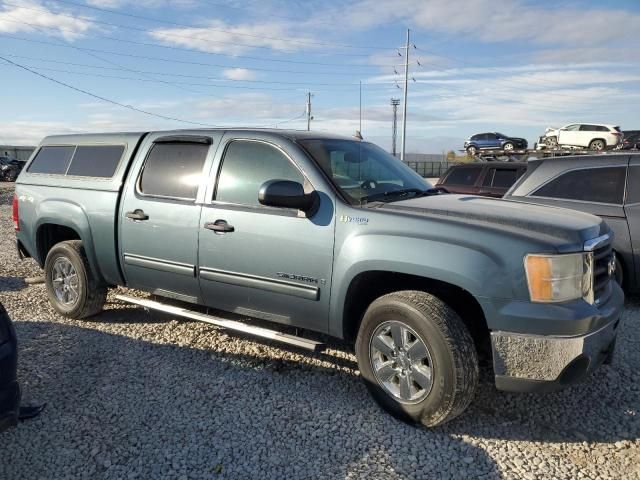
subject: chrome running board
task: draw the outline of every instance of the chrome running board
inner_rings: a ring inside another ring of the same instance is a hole
[[[211,324],[226,329],[242,332],[251,335],[288,344],[315,352],[321,352],[326,348],[324,343],[291,335],[261,327],[249,325],[242,322],[222,318],[175,306],[165,304],[152,300],[133,297],[126,295],[116,295],[116,299],[125,302],[141,306],[152,310],[156,310],[191,319]]]

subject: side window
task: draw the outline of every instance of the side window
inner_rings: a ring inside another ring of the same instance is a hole
[[[208,144],[175,142],[177,143],[157,143],[152,146],[145,163],[139,185],[140,192],[146,195],[194,200],[196,196],[198,186],[201,180],[203,167],[209,147]]]
[[[511,169],[496,169],[493,180],[493,187],[504,188],[508,188],[512,186],[515,182],[518,176],[517,170]]]
[[[481,166],[477,167],[466,167],[454,169],[451,172],[447,177],[444,182],[445,185],[474,185],[480,174],[482,167]]]
[[[494,168],[490,168],[492,169],[488,169],[485,175],[483,182],[483,186],[487,187],[491,187],[493,183],[493,180],[496,169]]]
[[[488,133],[487,135],[486,133],[486,139],[489,140],[495,140],[497,138],[496,134],[492,133]]]
[[[66,175],[109,178],[113,176],[122,156],[124,152],[124,146],[112,145],[103,145],[99,146],[78,146]]]
[[[623,200],[626,172],[626,167],[606,167],[600,168],[583,169],[571,171],[561,175],[535,191],[531,196],[536,196],[592,202],[618,204],[622,204]]]
[[[640,166],[631,166],[628,171],[627,186],[626,204],[631,204],[640,203]]]
[[[75,149],[75,146],[43,146],[40,150],[28,168],[28,172],[32,173],[55,174],[64,175],[67,170],[70,161]]]
[[[470,139],[471,141],[475,141],[480,139],[480,135],[473,135]]]
[[[581,125],[579,130],[582,131],[598,131],[599,129],[598,127],[591,125]]]
[[[304,177],[300,172],[280,150],[271,145],[262,142],[252,141],[235,140],[229,144],[224,155],[219,175],[215,201],[253,206],[260,206],[258,199],[259,190],[263,183],[270,180],[291,180],[304,184]]]
[[[580,125],[578,124],[573,124],[575,125],[571,125],[564,127],[564,130],[569,131],[578,131],[580,127]]]

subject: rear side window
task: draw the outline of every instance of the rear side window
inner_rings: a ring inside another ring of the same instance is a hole
[[[28,169],[28,173],[55,174],[65,175],[75,148],[74,146],[44,146],[39,151],[34,159],[31,163]]]
[[[454,168],[447,176],[444,182],[444,185],[474,185],[480,174],[482,167],[465,167],[461,168]]]
[[[487,174],[484,180],[483,185],[484,186],[500,188],[508,188],[512,186],[515,182],[518,176],[518,170],[514,169],[491,169]]]
[[[599,168],[584,169],[571,171],[561,175],[535,191],[531,196],[536,196],[601,203],[622,204],[623,200],[626,174],[626,167],[607,167]]]
[[[140,192],[146,195],[191,200],[195,199],[198,187],[202,177],[202,172],[209,146],[209,144],[176,142],[177,143],[158,143],[154,144],[148,156],[140,179],[139,188]]]
[[[289,180],[304,184],[304,177],[300,172],[280,150],[268,144],[260,142],[236,140],[231,142],[226,150],[221,167],[216,193],[216,201],[253,206],[260,206],[258,199],[259,190],[263,183],[270,180]]]
[[[124,152],[124,146],[101,145],[103,146],[78,146],[74,155],[70,166],[66,175],[109,178],[113,176],[122,156]]]

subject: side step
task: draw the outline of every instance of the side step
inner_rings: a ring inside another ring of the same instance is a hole
[[[284,343],[315,352],[322,352],[325,348],[325,344],[320,342],[279,332],[265,328],[249,325],[238,321],[230,320],[170,305],[165,304],[152,300],[133,297],[126,295],[116,295],[116,299],[129,303],[135,304],[149,309],[156,310],[191,319],[211,324],[222,328],[241,332],[255,336],[272,340]]]

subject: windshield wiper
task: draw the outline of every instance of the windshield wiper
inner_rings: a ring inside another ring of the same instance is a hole
[[[404,189],[400,189],[377,193],[362,197],[361,201],[367,202],[372,201],[392,201],[398,197],[402,198],[412,193],[415,194],[413,198],[417,198],[423,196],[435,194],[431,189],[424,190],[416,188],[406,188]]]

